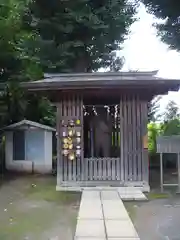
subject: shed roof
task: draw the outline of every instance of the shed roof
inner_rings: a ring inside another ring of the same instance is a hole
[[[33,91],[44,90],[79,89],[105,88],[112,87],[151,87],[167,87],[168,90],[175,90],[175,91],[179,90],[180,83],[180,79],[172,79],[160,78],[156,76],[158,71],[138,72],[131,71],[129,72],[106,72],[102,73],[100,72],[92,73],[58,74],[44,74],[45,78],[41,80],[25,83],[22,84],[23,87]]]
[[[22,120],[22,121],[12,124],[2,129],[3,130],[12,130],[20,127],[26,125],[26,126],[30,126],[42,129],[49,131],[56,131],[56,129],[48,126],[46,125],[45,125],[35,122],[27,120]]]

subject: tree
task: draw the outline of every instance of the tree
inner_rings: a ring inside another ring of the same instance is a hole
[[[157,18],[164,20],[163,22],[157,24],[156,26],[158,30],[159,36],[161,37],[162,41],[166,43],[173,49],[180,50],[180,31],[179,33],[180,25],[180,5],[178,0],[150,0],[141,0],[145,5],[150,13],[154,14]]]
[[[179,117],[179,108],[176,103],[172,100],[170,101],[169,102],[166,108],[164,115],[164,120],[166,121],[170,121],[176,119],[180,118]]]
[[[161,116],[162,115],[158,113],[160,106],[160,101],[162,97],[160,96],[155,97],[152,101],[149,102],[148,107],[148,121],[151,122],[155,122],[159,120]]]
[[[123,43],[131,25],[135,19],[134,15],[136,11],[136,4],[126,0],[100,0],[54,0],[50,1],[46,0],[36,0],[30,3],[28,11],[25,11],[24,18],[24,27],[37,32],[40,37],[38,41],[41,50],[39,56],[44,71],[53,72],[87,72],[96,71],[100,68],[104,67],[105,68],[109,67],[114,70],[117,71],[122,64],[121,58],[116,58],[113,54],[115,50],[121,49],[119,44]]]
[[[28,6],[26,2],[22,0],[5,0],[0,2],[0,31],[1,35],[0,40],[0,79],[1,83],[5,83],[6,87],[0,94],[1,120],[0,125],[6,125],[21,120],[27,117],[27,113],[29,108],[33,108],[35,112],[43,112],[41,101],[45,102],[44,99],[39,98],[39,104],[34,105],[31,103],[36,96],[29,97],[26,93],[19,88],[19,82],[24,81],[35,80],[42,77],[42,70],[37,57],[36,56],[37,48],[35,48],[36,38],[37,38],[36,33],[23,29],[23,24],[22,18]],[[36,119],[36,121],[40,121],[46,117],[41,115],[41,119]],[[28,115],[30,121],[35,115],[30,116]],[[47,105],[43,107],[45,108],[49,107]]]
[[[156,139],[159,135],[160,133],[159,124],[155,123],[152,123],[148,124],[148,149],[151,154],[156,154]]]
[[[164,123],[162,125],[161,130],[163,135],[179,135],[180,133],[180,124],[179,113],[179,109],[177,105],[174,101],[170,101],[167,106],[164,115]]]

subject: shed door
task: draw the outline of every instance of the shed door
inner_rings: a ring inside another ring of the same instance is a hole
[[[13,160],[24,160],[25,158],[25,136],[24,131],[20,130],[15,130],[13,133]]]
[[[43,161],[44,159],[44,131],[38,130],[28,130],[30,131],[26,131],[26,143],[25,147],[26,151],[26,160],[34,161],[33,160],[39,161]]]

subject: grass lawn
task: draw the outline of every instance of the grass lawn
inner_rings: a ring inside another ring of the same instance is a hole
[[[56,185],[54,177],[34,177],[30,176],[28,177],[21,177],[3,184],[0,189],[0,211],[0,240],[22,240],[20,239],[37,240],[56,239],[69,240],[73,239],[80,199],[80,193],[62,192],[56,192],[55,187]]]

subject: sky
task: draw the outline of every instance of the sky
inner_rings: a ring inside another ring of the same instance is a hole
[[[125,62],[124,66],[122,70],[126,71],[131,70],[147,71],[155,70],[159,70],[158,75],[159,77],[172,78],[180,78],[180,53],[169,49],[167,45],[161,42],[161,40],[157,37],[157,33],[156,29],[151,25],[158,21],[155,17],[147,13],[145,7],[141,5],[138,12],[137,17],[140,19],[134,23],[131,27],[131,32],[129,36],[125,42],[122,51],[119,53],[125,57]],[[161,103],[161,110],[163,111],[167,104],[169,100],[173,100],[180,106],[180,92],[171,92],[162,98]]]

